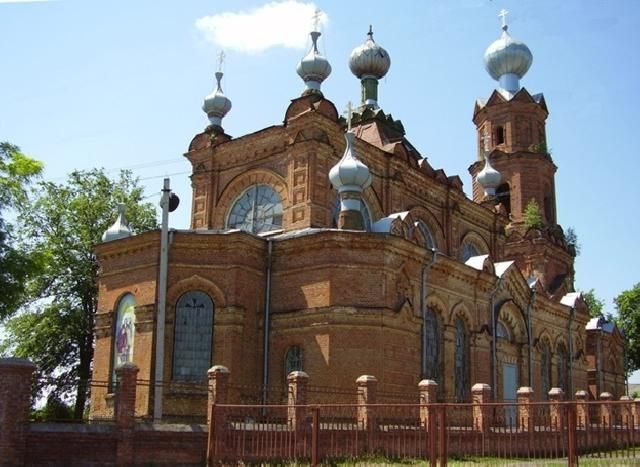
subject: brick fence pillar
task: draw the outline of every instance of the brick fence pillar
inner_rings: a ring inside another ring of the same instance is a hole
[[[564,420],[565,416],[564,411],[564,405],[560,403],[564,401],[564,392],[561,388],[555,387],[548,392],[549,401],[552,403],[549,406],[549,416],[551,428],[552,430],[561,431],[565,425]]]
[[[0,362],[0,464],[7,463],[7,465],[25,465],[26,441],[31,403],[31,388],[32,376],[37,366],[25,359],[11,358],[2,358]]]
[[[634,422],[634,425],[635,429],[640,429],[640,398],[635,398],[632,403],[632,414]]]
[[[305,421],[307,397],[307,386],[309,379],[308,373],[301,371],[293,371],[287,376],[288,386],[288,417],[289,427],[293,429],[300,437],[305,427]]]
[[[224,404],[228,403],[228,384],[230,373],[229,369],[227,367],[220,365],[216,365],[209,369],[207,373],[208,377],[208,399],[207,424],[210,424],[211,420],[211,409],[214,404]]]
[[[134,436],[136,396],[138,367],[132,363],[126,363],[116,368],[115,372],[118,383],[116,397],[116,424],[118,432],[117,447],[117,465],[131,465],[134,461]]]
[[[478,383],[472,386],[473,411],[474,425],[476,430],[483,432],[488,432],[492,424],[492,406],[486,406],[486,404],[491,402],[491,386],[483,383]]]
[[[533,401],[534,392],[531,387],[520,387],[517,392],[518,414],[518,427],[524,431],[533,431],[534,407],[529,404]]]
[[[357,409],[357,418],[362,424],[363,429],[367,430],[371,430],[376,426],[374,408],[369,405],[376,403],[377,395],[377,385],[378,381],[376,377],[371,375],[361,375],[356,381],[358,394],[357,399],[358,408]]]
[[[600,394],[601,405],[600,403],[600,423],[604,426],[610,426],[613,420],[612,417],[612,407],[610,402],[613,400],[612,394],[608,392],[604,392]]]
[[[420,403],[420,419],[422,426],[428,426],[429,422],[429,404],[433,404],[437,402],[437,395],[438,385],[434,380],[420,380],[418,387],[419,387]]]
[[[619,412],[622,426],[624,427],[633,429],[634,425],[632,414],[632,407],[633,403],[631,397],[624,395],[620,397],[620,401],[623,402],[619,405],[620,409]]]
[[[587,403],[588,397],[588,393],[584,390],[580,390],[575,393],[576,405],[576,417],[577,429],[582,430],[588,430],[589,426],[589,408]]]

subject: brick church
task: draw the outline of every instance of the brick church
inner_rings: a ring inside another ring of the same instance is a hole
[[[185,157],[192,163],[192,199],[191,230],[170,230],[166,249],[162,246],[162,230],[133,235],[122,213],[95,250],[101,267],[93,378],[110,384],[92,389],[91,412],[96,417],[113,411],[114,368],[128,361],[140,367],[136,411],[141,416],[205,415],[207,369],[220,364],[230,369],[231,400],[276,403],[286,400],[286,377],[290,371],[304,370],[316,386],[352,389],[359,375],[375,375],[380,393],[409,393],[424,379],[436,381],[441,401],[469,401],[472,384],[488,383],[496,400],[514,400],[519,386],[531,386],[537,400],[545,400],[551,387],[562,388],[567,398],[584,389],[595,399],[605,390],[618,399],[625,389],[622,335],[614,325],[590,317],[586,304],[573,287],[575,250],[557,221],[554,176],[557,168],[547,149],[545,127],[548,110],[544,95],[531,93],[519,83],[533,62],[529,47],[511,37],[503,20],[502,35],[488,47],[484,57],[486,70],[497,83],[487,98],[476,100],[472,118],[476,127],[477,155],[469,158],[473,198],[466,197],[461,179],[431,165],[410,142],[401,122],[392,118],[378,99],[378,81],[390,70],[390,57],[369,32],[365,41],[350,53],[349,67],[361,84],[361,102],[343,117],[320,88],[332,67],[316,48],[320,32],[311,32],[312,48],[296,67],[306,89],[286,107],[284,122],[237,138],[227,135],[221,122],[232,105],[221,89],[222,72],[216,73],[217,89],[203,101],[211,125],[192,139]],[[310,394],[310,402],[334,402],[340,391]],[[167,268],[161,268],[163,251],[167,250]]]

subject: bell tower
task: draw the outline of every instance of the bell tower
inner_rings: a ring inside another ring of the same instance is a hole
[[[564,234],[557,222],[554,176],[557,169],[548,150],[545,127],[548,111],[543,94],[530,94],[519,82],[529,69],[533,59],[531,51],[525,44],[511,37],[506,22],[506,10],[499,13],[502,20],[502,35],[488,47],[484,56],[485,69],[499,85],[487,100],[477,100],[474,108],[473,121],[476,127],[478,153],[477,160],[468,168],[472,177],[473,201],[490,206],[510,218],[505,256],[516,261],[525,277],[539,280],[551,295],[562,289],[570,292],[573,287],[573,249],[566,243]]]

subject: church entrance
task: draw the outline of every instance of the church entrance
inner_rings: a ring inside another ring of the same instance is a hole
[[[517,398],[517,365],[510,363],[503,363],[503,402],[508,403],[512,402],[515,404],[511,405],[505,406],[505,426],[514,426],[516,423],[516,407],[515,403]]]

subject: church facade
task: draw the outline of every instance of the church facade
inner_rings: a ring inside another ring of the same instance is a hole
[[[484,64],[498,85],[487,100],[477,100],[472,118],[477,130],[478,153],[468,168],[473,180],[472,200],[462,190],[462,180],[430,165],[409,141],[402,125],[378,106],[377,85],[391,65],[388,53],[373,40],[373,33],[352,52],[349,65],[362,87],[362,102],[343,118],[320,88],[332,69],[317,48],[318,32],[311,33],[313,46],[297,67],[306,91],[289,104],[282,123],[234,139],[225,133],[221,121],[232,105],[219,86],[205,99],[204,107],[211,124],[193,139],[185,156],[193,166],[191,230],[172,230],[169,234],[166,291],[161,290],[161,231],[132,235],[121,217],[95,250],[101,267],[93,378],[110,384],[92,389],[92,417],[113,412],[113,369],[125,362],[134,362],[140,371],[136,413],[151,417],[160,397],[163,417],[204,416],[207,369],[216,364],[229,368],[233,401],[280,403],[286,400],[286,378],[289,371],[304,370],[313,384],[330,388],[352,388],[360,375],[375,375],[380,393],[410,393],[422,379],[436,380],[441,401],[469,401],[473,383],[490,384],[495,400],[513,400],[520,386],[532,387],[537,400],[545,400],[551,387],[560,387],[569,399],[578,390],[587,390],[593,399],[606,390],[618,398],[625,393],[622,336],[616,328],[590,320],[587,306],[573,287],[574,250],[557,221],[554,179],[556,167],[546,147],[547,106],[543,94],[531,94],[519,83],[533,61],[528,47],[510,36],[504,24],[502,35],[486,51]],[[343,402],[339,390],[328,394],[310,393],[310,402]],[[164,297],[164,320],[158,326],[159,297]],[[162,391],[156,391],[158,367],[162,372]],[[156,362],[159,342],[164,351],[162,362]]]

